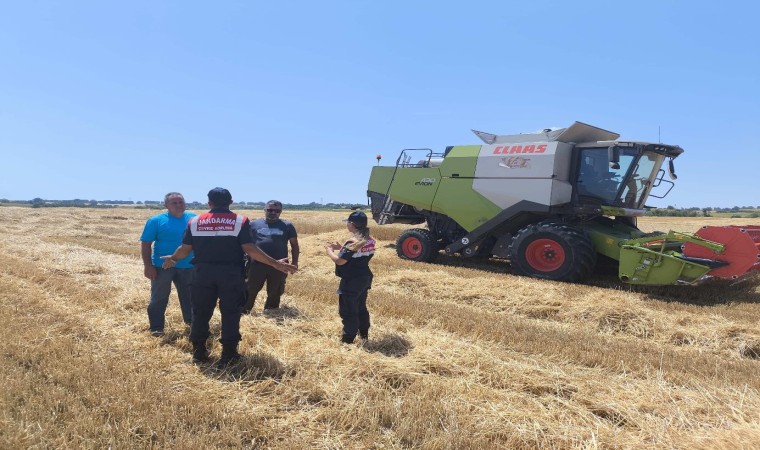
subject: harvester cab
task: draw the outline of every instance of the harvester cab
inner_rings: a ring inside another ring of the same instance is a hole
[[[610,142],[597,146],[576,146],[577,158],[573,161],[578,165],[577,176],[573,181],[574,193],[573,203],[577,205],[594,204],[613,206],[633,210],[644,210],[646,201],[651,194],[651,190],[667,184],[667,191],[652,195],[661,199],[674,187],[672,182],[664,179],[665,171],[661,168],[665,159],[669,158],[672,178],[672,160],[684,151],[680,147],[663,145],[625,142]],[[630,215],[637,215],[636,211]]]
[[[694,235],[673,232],[647,236],[636,227],[636,217],[643,215],[648,196],[662,198],[673,188],[673,182],[665,179],[664,162],[671,179],[675,179],[673,160],[684,152],[679,146],[633,141],[621,141],[618,134],[578,122],[567,128],[514,135],[496,135],[472,130],[485,144],[479,145],[449,146],[441,153],[426,149],[406,149],[401,152],[394,166],[374,166],[369,180],[368,195],[374,220],[381,225],[392,223],[419,224],[426,223],[426,227],[407,230],[397,240],[397,253],[401,258],[419,261],[432,261],[440,251],[465,256],[492,256],[508,259],[516,272],[523,275],[562,281],[580,281],[593,272],[600,254],[619,262],[619,278],[626,283],[653,285],[695,283],[710,277],[735,278],[760,269],[760,227],[708,227]]]

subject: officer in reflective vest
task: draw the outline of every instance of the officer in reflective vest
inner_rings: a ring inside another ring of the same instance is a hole
[[[239,328],[241,311],[245,301],[243,268],[244,254],[252,259],[269,265],[285,273],[294,273],[298,269],[284,260],[275,260],[259,249],[253,242],[248,218],[230,211],[229,206],[232,202],[232,196],[227,189],[217,187],[208,191],[209,212],[195,217],[190,220],[184,234],[182,244],[171,256],[163,256],[165,268],[170,268],[193,250],[194,256],[192,262],[195,270],[191,297],[193,316],[190,337],[194,349],[193,360],[197,362],[208,361],[209,355],[206,345],[209,334],[209,323],[218,299],[221,315],[221,343],[223,348],[218,367],[223,368],[241,357],[237,349],[241,337]]]

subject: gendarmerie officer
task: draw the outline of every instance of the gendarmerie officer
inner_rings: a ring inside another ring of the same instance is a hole
[[[345,221],[351,236],[343,245],[336,242],[325,244],[327,254],[335,264],[335,274],[341,278],[338,290],[339,298],[339,313],[343,323],[343,329],[341,341],[349,344],[354,342],[357,332],[363,341],[367,341],[370,324],[370,315],[366,305],[369,290],[372,284],[373,274],[369,267],[369,262],[374,255],[376,242],[367,226],[367,217],[362,211],[354,211]]]
[[[193,316],[190,337],[194,349],[193,360],[199,362],[207,361],[209,357],[206,342],[210,335],[209,324],[218,298],[221,315],[221,342],[223,349],[218,365],[220,369],[240,358],[237,348],[241,337],[239,329],[241,311],[245,301],[243,269],[244,253],[252,259],[269,265],[287,273],[294,273],[298,268],[285,262],[273,259],[258,248],[253,242],[248,218],[230,211],[229,206],[232,202],[231,193],[226,189],[217,187],[208,192],[209,212],[195,217],[189,221],[181,246],[170,256],[164,256],[164,268],[170,268],[193,250],[195,255],[192,261],[195,270],[191,297]]]

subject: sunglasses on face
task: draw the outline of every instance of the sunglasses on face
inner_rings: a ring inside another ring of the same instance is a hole
[[[264,210],[268,213],[281,213],[282,210],[278,209],[266,209]]]

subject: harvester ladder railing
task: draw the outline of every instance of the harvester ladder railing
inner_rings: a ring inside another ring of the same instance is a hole
[[[436,153],[431,150],[433,149],[425,148],[418,148],[416,149],[403,149],[400,154],[396,162],[396,168],[401,167],[425,167],[429,165],[430,161],[433,157],[442,157],[445,155],[442,153]],[[420,160],[420,162],[413,163],[409,162],[412,160],[412,156],[411,152],[426,152],[424,159]],[[427,161],[427,163],[423,163],[422,161]]]
[[[389,184],[385,194],[385,201],[380,214],[382,224],[387,223],[387,217],[398,214],[403,206],[402,204],[398,204],[391,199],[389,193],[399,167],[411,167],[415,166],[424,167],[426,166],[418,163],[410,164],[411,158],[412,156],[410,152],[417,152],[422,151],[426,152],[425,158],[429,166],[430,160],[435,156],[444,157],[443,153],[438,154],[433,152],[432,149],[426,148],[419,148],[417,149],[403,149],[397,158],[394,170]]]

